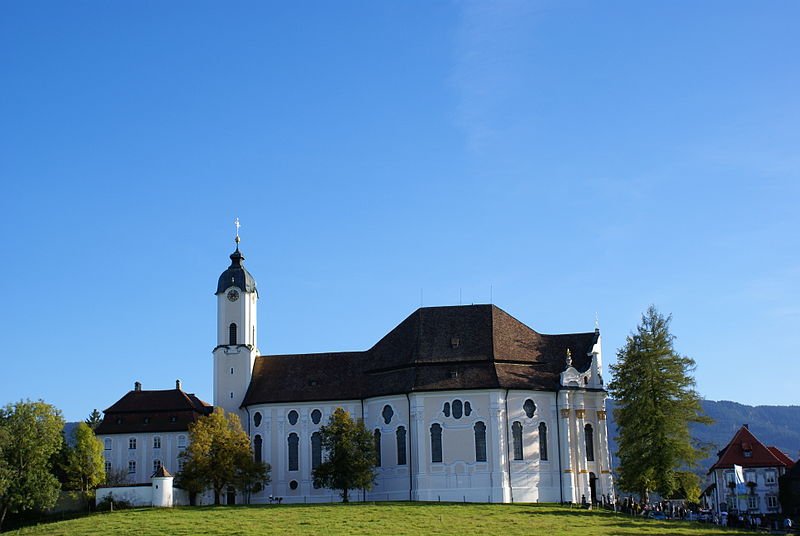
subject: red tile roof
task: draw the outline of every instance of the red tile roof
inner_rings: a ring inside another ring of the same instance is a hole
[[[242,406],[264,403],[330,400],[349,400],[422,391],[499,388],[549,390],[558,390],[568,348],[572,352],[574,368],[585,372],[591,365],[591,351],[599,336],[598,332],[552,335],[540,334],[492,304],[420,308],[393,329],[367,351],[317,354],[259,356],[255,362],[252,379]]]
[[[787,467],[791,467],[795,462],[788,456],[782,451],[776,447],[770,445],[769,449],[777,458],[785,463]]]
[[[784,454],[775,447],[768,447],[759,441],[746,426],[742,426],[736,433],[726,447],[720,451],[719,458],[709,471],[720,468],[732,468],[734,464],[744,467],[790,467],[793,462]],[[749,451],[749,455],[745,454]]]
[[[213,409],[211,405],[201,400],[191,393],[187,393],[178,388],[169,390],[134,390],[130,391],[110,407],[104,410],[104,419],[95,431],[95,435],[102,435],[124,433],[157,432],[184,431],[201,416],[210,414]]]

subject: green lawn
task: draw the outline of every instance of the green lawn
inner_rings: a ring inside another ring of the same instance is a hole
[[[566,535],[673,535],[748,534],[754,533],[716,530],[712,525],[683,522],[643,520],[603,511],[588,511],[553,505],[524,505],[420,503],[369,503],[363,504],[204,507],[165,509],[142,509],[93,514],[83,518],[28,527],[9,534],[32,535],[188,535],[318,534],[330,535],[377,534],[388,536],[403,534],[490,534],[503,536],[541,534],[549,536]]]

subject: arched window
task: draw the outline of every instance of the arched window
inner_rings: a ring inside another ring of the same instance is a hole
[[[260,463],[262,460],[262,453],[263,441],[261,435],[255,435],[253,444],[254,452],[254,458],[255,462]]]
[[[377,467],[381,467],[381,433],[379,429],[374,429],[374,438],[375,458]]]
[[[593,430],[591,424],[586,424],[584,428],[586,455],[587,461],[594,461],[594,453]]]
[[[297,424],[299,416],[298,412],[295,410],[291,410],[288,414],[288,418],[289,424],[293,426]]]
[[[128,462],[128,473],[131,474],[135,474],[136,472],[136,461],[132,460]]]
[[[104,450],[112,450],[112,439],[110,438],[105,438],[104,441]]]
[[[522,426],[519,421],[515,421],[512,425],[513,447],[513,460],[523,460],[524,456],[522,434]]]
[[[536,406],[534,402],[530,399],[527,399],[523,405],[523,409],[525,413],[528,418],[532,418],[533,417],[536,410]]]
[[[288,437],[288,471],[295,471],[299,470],[299,438],[296,433],[292,432]]]
[[[382,416],[386,425],[390,423],[394,413],[392,408],[388,405],[385,405],[382,412]]]
[[[131,450],[135,450],[137,447],[137,442],[136,438],[130,438],[129,441],[129,449]]]
[[[234,322],[229,325],[229,345],[236,345],[237,343],[237,326]]]
[[[398,427],[396,432],[397,452],[397,465],[406,465],[406,429],[402,426]]]
[[[461,401],[459,400],[454,400],[452,404],[452,413],[454,418],[459,420],[462,416],[463,406]]]
[[[443,458],[442,453],[442,426],[435,422],[430,428],[431,440],[431,463],[441,463]]]
[[[314,432],[311,436],[312,458],[311,463],[312,469],[315,469],[321,465],[322,461],[322,449],[321,436],[319,432]]]
[[[486,427],[484,423],[479,421],[474,425],[475,445],[475,450],[476,462],[483,462],[487,461],[486,446]]]
[[[153,448],[156,449],[160,449],[161,447],[161,439],[159,436],[155,436],[154,438],[153,436]]]
[[[538,429],[539,433],[539,446],[540,460],[544,461],[548,461],[547,440],[547,427],[544,422],[540,422]]]
[[[260,412],[256,412],[253,417],[254,425],[255,427],[259,427],[262,421],[262,415]]]
[[[322,416],[322,412],[318,409],[314,409],[311,413],[311,419],[314,425],[315,424],[319,424],[321,420]]]

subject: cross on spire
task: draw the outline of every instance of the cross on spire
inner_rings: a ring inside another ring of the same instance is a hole
[[[235,243],[237,244],[237,248],[238,250],[238,245],[240,242],[239,230],[240,226],[240,222],[238,217],[236,217],[234,221],[234,226],[235,224],[236,230]]]

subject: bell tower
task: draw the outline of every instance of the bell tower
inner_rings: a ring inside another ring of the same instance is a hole
[[[255,359],[258,354],[257,341],[257,307],[258,293],[255,280],[243,265],[244,257],[239,248],[239,222],[238,217],[235,221],[236,229],[236,249],[230,256],[231,264],[219,277],[216,293],[217,303],[217,344],[213,351],[214,367],[214,405],[222,408],[227,412],[234,412],[240,415],[240,407],[250,383]]]

